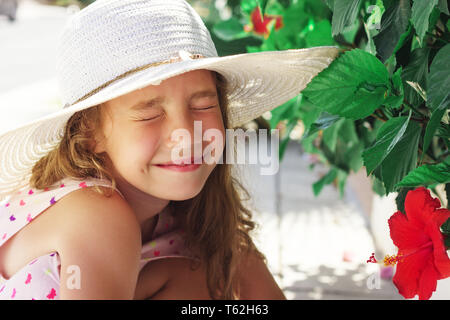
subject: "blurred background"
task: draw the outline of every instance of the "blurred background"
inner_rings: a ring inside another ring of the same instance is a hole
[[[297,117],[286,116],[294,102],[290,102],[243,126],[244,129],[277,128],[281,131],[279,171],[275,175],[265,176],[260,174],[261,165],[236,165],[242,180],[253,196],[250,204],[254,209],[254,218],[258,225],[254,238],[257,245],[268,258],[269,268],[288,299],[403,299],[392,284],[393,268],[365,263],[373,252],[380,258],[387,254],[396,254],[396,249],[389,236],[387,220],[396,210],[395,192],[383,197],[361,163],[352,158],[347,158],[350,166],[343,176],[340,171],[330,176],[330,166],[321,154],[312,152],[318,147],[316,137],[325,134],[319,125],[327,121],[327,115],[312,119],[307,103],[302,104]],[[62,108],[54,76],[55,47],[58,34],[69,17],[94,1],[58,0],[0,0],[0,133],[14,127]],[[350,48],[371,46],[361,41],[363,25],[359,22],[346,28],[342,34],[333,38],[331,30],[332,13],[328,1],[315,0],[277,1],[264,19],[255,16],[256,1],[226,0],[190,0],[191,4],[202,17],[210,31],[220,56],[248,52],[341,44]],[[431,299],[449,299],[449,279],[440,282]],[[381,12],[367,13],[366,23],[375,24],[380,21]],[[437,188],[436,193],[446,206],[445,192]],[[291,37],[292,31],[283,33],[285,25],[294,30],[297,37]],[[317,125],[313,132],[305,132],[312,122]],[[339,144],[339,134],[334,132],[334,143]],[[344,151],[350,156],[356,152],[355,148]],[[280,30],[275,38],[275,30]]]

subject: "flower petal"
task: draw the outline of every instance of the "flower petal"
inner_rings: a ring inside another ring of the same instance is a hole
[[[414,225],[410,223],[405,215],[399,211],[398,211],[392,215],[388,221],[389,226],[390,230],[390,236],[396,246],[400,249],[413,249],[418,248],[430,241],[429,237],[423,230],[418,228]]]
[[[419,300],[428,300],[431,296],[434,291],[436,291],[438,273],[433,264],[431,260],[429,262],[423,271],[420,277],[418,294],[419,296]]]
[[[438,279],[442,279],[450,277],[450,260],[447,254],[443,235],[440,230],[440,226],[446,221],[450,218],[450,211],[446,209],[442,208],[436,210],[433,215],[433,218],[427,226],[426,232],[432,240],[433,244],[434,263],[436,268],[439,273]]]
[[[427,266],[429,262],[432,258],[432,253],[431,249],[425,249],[419,251],[416,253],[408,256],[401,259],[397,265],[396,272],[393,278],[393,282],[396,287],[401,295],[407,299],[413,298],[418,292],[419,286],[419,282],[422,273]],[[399,253],[401,254],[401,250]]]
[[[419,187],[415,189],[408,192],[405,198],[405,202],[404,206],[408,220],[419,228],[424,228],[427,220],[432,217],[433,213],[436,209],[441,207],[440,201],[436,198],[432,198],[430,194],[430,190],[424,187]]]

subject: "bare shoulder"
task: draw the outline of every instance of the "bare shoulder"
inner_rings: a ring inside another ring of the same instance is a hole
[[[111,227],[123,225],[127,231],[131,227],[133,232],[139,229],[139,225],[133,211],[125,199],[122,198],[116,190],[109,196],[103,195],[95,191],[93,187],[88,187],[75,190],[59,200],[55,205],[59,207],[56,211],[58,217],[55,217],[59,227],[64,229],[65,232],[69,229],[76,229],[83,225],[95,225],[98,231]],[[77,229],[78,232],[89,232],[89,229],[81,230]],[[106,187],[100,186],[98,187],[106,191]]]
[[[88,187],[72,192],[58,201],[55,205],[59,205],[56,218],[58,251],[61,259],[61,299],[131,299],[133,296],[139,270],[139,264],[141,245],[141,238],[140,227],[135,215],[128,203],[116,191],[109,197],[103,195]],[[76,270],[80,270],[81,288],[74,290],[65,286],[70,275],[65,271],[76,265]]]

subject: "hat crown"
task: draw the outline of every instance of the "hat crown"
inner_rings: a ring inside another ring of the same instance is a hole
[[[183,50],[191,53],[200,54],[206,57],[217,57],[218,55],[210,34],[203,21],[196,11],[184,0],[98,0],[71,17],[61,32],[57,49],[56,76],[63,103],[72,104],[90,92],[121,75],[127,72],[146,65],[170,59],[177,56]]]

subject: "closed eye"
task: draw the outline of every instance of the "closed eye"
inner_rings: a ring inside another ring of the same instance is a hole
[[[211,106],[203,108],[191,108],[194,110],[206,110],[211,109],[217,107],[216,105],[212,106]],[[160,117],[160,115],[150,118],[146,119],[140,119],[137,121],[150,121],[156,119]]]
[[[160,117],[159,114],[158,116],[146,119],[140,119],[137,121],[148,121],[156,119]]]
[[[208,106],[210,107],[200,108],[193,108],[191,109],[198,110],[205,110],[210,109],[215,107],[217,106]]]

